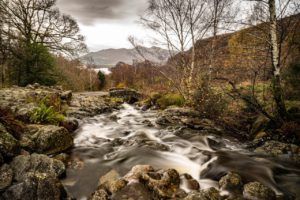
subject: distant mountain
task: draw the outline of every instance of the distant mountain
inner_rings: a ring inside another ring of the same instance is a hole
[[[95,64],[100,66],[101,67],[111,67],[115,66],[118,62],[123,62],[128,64],[132,64],[133,60],[142,61],[144,60],[138,53],[135,49],[128,49],[123,48],[119,49],[107,49],[96,52],[89,53],[82,57],[81,58],[82,61],[86,63],[90,62],[91,57]],[[142,47],[137,48],[142,52],[146,59],[157,63],[165,63],[168,59],[170,55],[168,50],[163,49],[158,47],[152,47],[150,48]]]

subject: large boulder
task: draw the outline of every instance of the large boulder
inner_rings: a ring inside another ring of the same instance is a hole
[[[18,154],[20,149],[19,147],[19,143],[18,142],[11,134],[7,132],[6,128],[0,123],[0,153],[4,158],[8,157],[12,157]]]
[[[249,200],[272,200],[276,199],[276,197],[275,192],[271,190],[271,189],[264,185],[258,182],[251,182],[245,185],[244,186],[243,194],[244,198],[248,199]]]
[[[63,186],[59,180],[55,177],[49,174],[45,173],[29,173],[24,179],[8,188],[2,195],[2,198],[0,195],[0,199],[7,200],[58,200],[65,199],[67,198],[67,194]]]
[[[14,180],[19,181],[19,182],[25,179],[28,175],[29,174],[40,173],[44,173],[50,175],[54,177],[61,177],[65,172],[65,166],[61,161],[54,159],[48,157],[48,156],[40,154],[33,154],[31,155],[21,155],[14,158],[10,165],[14,173]]]
[[[21,140],[21,144],[23,148],[27,149],[34,152],[46,154],[52,154],[59,153],[73,146],[73,138],[71,134],[64,127],[60,127],[52,125],[29,125],[28,127],[28,131],[24,135]]]
[[[110,97],[116,98],[120,98],[124,99],[124,101],[131,104],[136,102],[140,99],[142,95],[135,90],[126,88],[113,88],[109,90],[109,93]]]
[[[34,154],[30,155],[21,155],[14,158],[10,165],[7,171],[12,173],[7,173],[5,184],[3,184],[7,189],[0,196],[0,199],[7,200],[58,200],[67,198],[67,194],[58,178],[62,176],[65,172],[65,168],[64,164],[60,161],[48,157],[45,155]],[[7,188],[11,182],[11,177],[13,175],[13,183],[10,187]]]

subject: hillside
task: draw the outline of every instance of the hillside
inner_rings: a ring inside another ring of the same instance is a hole
[[[100,65],[102,67],[111,67],[115,66],[118,62],[123,62],[128,64],[132,64],[133,60],[135,60],[139,61],[143,60],[141,56],[139,55],[135,49],[130,49],[122,48],[120,49],[107,49],[94,52],[87,54],[80,59],[84,62],[89,62],[89,61],[91,57],[94,61],[96,65]],[[147,59],[157,63],[163,63],[167,61],[169,57],[169,51],[158,47],[152,47],[150,48],[142,47],[140,48],[142,52]]]

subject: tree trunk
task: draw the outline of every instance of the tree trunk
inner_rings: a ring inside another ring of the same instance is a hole
[[[285,105],[282,92],[281,79],[281,67],[279,59],[279,53],[277,34],[277,24],[276,11],[276,7],[275,0],[269,0],[268,5],[269,3],[270,21],[270,28],[271,48],[272,63],[273,71],[273,82],[272,80],[273,88],[273,94],[277,109],[277,113],[280,120],[284,120],[287,116],[286,108]]]

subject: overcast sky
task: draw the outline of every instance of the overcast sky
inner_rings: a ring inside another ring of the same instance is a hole
[[[86,38],[86,42],[90,51],[96,51],[108,48],[129,48],[131,47],[127,39],[129,35],[133,35],[137,37],[145,40],[150,37],[149,30],[145,30],[142,26],[137,23],[140,15],[144,12],[147,7],[147,0],[58,0],[57,5],[63,13],[69,14],[78,21],[82,33]]]

